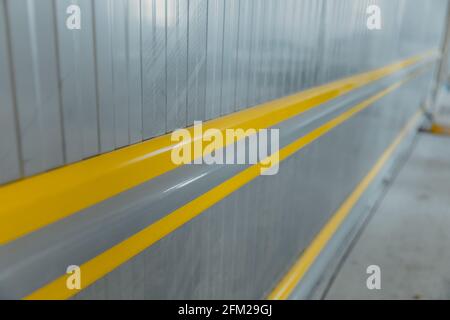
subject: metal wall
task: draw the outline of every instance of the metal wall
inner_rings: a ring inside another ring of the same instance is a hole
[[[410,82],[349,121],[281,163],[278,174],[270,177],[260,176],[180,228],[76,295],[75,299],[263,299],[277,283],[332,215],[374,164],[416,110],[418,101],[422,101],[425,96],[422,91],[431,78],[429,73]]]
[[[80,0],[0,0],[0,91],[2,98],[0,125],[0,183],[28,176],[150,138],[192,124],[194,120],[210,119],[355,73],[375,68],[439,45],[446,0],[424,1],[417,0],[379,1],[353,0],[342,1],[324,0]],[[378,3],[382,10],[382,31],[369,31],[366,26],[366,8],[369,3]],[[66,9],[71,3],[81,6],[81,30],[66,29]]]
[[[369,1],[361,0],[80,0],[0,0],[0,182],[6,182],[134,143],[192,124],[194,120],[210,119],[314,86],[385,65],[440,46],[447,1],[391,0]],[[364,175],[427,96],[434,73],[431,69],[377,102],[369,108],[283,162],[277,176],[259,177],[78,294],[78,298],[262,298],[289,267]],[[65,235],[64,240],[72,238],[75,245],[64,247],[75,257],[82,254],[76,250],[81,235],[65,233],[70,223],[91,226],[89,231],[96,231],[95,222],[105,222],[102,217],[115,215],[120,206],[127,208],[127,212],[118,213],[113,223],[123,224],[131,218],[132,208],[143,203],[123,203],[129,194],[111,199],[77,216],[47,228],[43,237]],[[56,242],[46,238],[40,242],[39,233],[20,239],[9,247],[0,249],[0,255],[15,255],[14,247],[26,250],[41,245],[49,253]],[[82,29],[74,31],[65,28],[65,9],[70,2],[80,4],[82,11]],[[369,31],[366,26],[366,8],[373,2],[382,8],[382,30]],[[11,261],[0,261],[0,281],[8,282],[15,266]],[[16,253],[21,267],[26,268],[28,262]],[[38,261],[40,252],[36,252],[28,261]],[[100,240],[91,244],[92,248],[103,244]],[[140,197],[152,197],[141,190]],[[25,280],[28,274],[16,273]]]

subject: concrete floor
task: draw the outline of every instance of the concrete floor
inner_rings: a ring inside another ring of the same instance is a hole
[[[425,134],[420,134],[417,144],[405,166],[400,171],[366,228],[348,256],[326,296],[327,299],[450,299],[450,137]],[[366,280],[370,275],[365,272],[368,265],[378,265],[381,270],[381,289],[368,290]]]

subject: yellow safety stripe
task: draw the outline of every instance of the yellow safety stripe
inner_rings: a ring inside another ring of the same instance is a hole
[[[267,299],[272,300],[283,300],[288,299],[291,294],[301,281],[316,259],[339,228],[359,199],[380,171],[409,131],[416,126],[418,120],[422,114],[420,110],[412,118],[378,160],[375,165],[349,196],[342,204],[325,226],[316,236],[312,242],[292,267],[268,296]]]
[[[325,134],[357,113],[363,110],[387,94],[400,86],[405,82],[423,72],[424,68],[419,71],[415,72],[408,77],[394,84],[348,110],[332,120],[308,133],[270,156],[270,162],[266,159],[244,170],[228,180],[215,187],[132,236],[107,250],[101,254],[81,265],[82,283],[82,288],[85,288],[175,230],[181,226],[199,215],[205,210],[240,188],[261,174],[265,170],[269,169],[261,163],[269,163],[273,166],[280,162]],[[64,275],[29,295],[25,299],[66,299],[76,294],[78,290],[69,290],[66,285],[67,275]]]
[[[433,123],[429,131],[430,133],[438,135],[450,135],[450,128],[449,126],[435,123]]]
[[[171,151],[178,145],[170,140],[172,135],[168,134],[141,143],[98,156],[15,182],[0,187],[0,244],[4,244],[98,203],[178,167],[171,160]],[[259,129],[271,127],[294,116],[298,115],[326,102],[423,60],[429,58],[438,56],[438,52],[434,50],[379,69],[357,75],[301,92],[297,94],[276,100],[213,120],[204,123],[203,129],[216,128],[223,133],[225,129]],[[192,127],[189,129],[193,138],[190,144],[202,139],[202,136],[195,136]],[[223,147],[219,142],[217,148]]]

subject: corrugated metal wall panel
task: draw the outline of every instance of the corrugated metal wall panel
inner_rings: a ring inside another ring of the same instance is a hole
[[[97,86],[99,118],[100,152],[106,152],[114,150],[115,146],[114,121],[115,121],[113,107],[114,106],[113,87],[114,80],[113,75],[113,58],[112,25],[113,21],[112,14],[112,0],[100,0],[94,2],[94,8],[95,12],[105,12],[106,14],[98,15],[95,20],[96,55],[97,67]]]
[[[189,126],[197,120],[205,119],[206,111],[205,99],[206,97],[206,76],[207,32],[208,0],[189,0],[188,26],[189,30],[188,43],[188,77],[187,122]]]
[[[9,40],[9,36],[7,28],[7,22],[4,2],[0,2],[0,91],[0,95],[2,99],[0,110],[0,174],[0,183],[20,178],[22,173],[20,149],[18,135],[17,118],[15,114],[15,98],[14,91],[13,74],[11,68],[11,61]]]
[[[332,1],[318,0],[116,0],[41,1],[38,6],[36,0],[1,0],[7,19],[3,21],[4,50],[12,53],[12,69],[14,83],[2,81],[2,92],[12,92],[8,86],[15,88],[15,96],[9,98],[14,110],[4,107],[5,118],[15,116],[8,126],[2,126],[3,136],[14,137],[18,131],[20,141],[2,142],[20,149],[17,155],[20,159],[14,170],[11,160],[1,162],[3,182],[30,175],[147,139],[190,124],[197,120],[205,120],[239,110],[316,85],[384,65],[438,45],[440,40],[440,28],[444,14],[440,9],[445,1],[365,0]],[[369,4],[378,4],[382,11],[382,31],[368,31],[366,25],[366,9]],[[71,4],[79,4],[82,16],[82,30],[66,29],[66,8]]]
[[[188,1],[184,0],[171,0],[166,2],[167,18],[167,54],[167,61],[172,61],[167,66],[167,78],[166,83],[167,89],[167,113],[166,117],[167,125],[167,130],[173,130],[177,128],[183,128],[186,126],[187,108],[187,87],[188,72],[187,68],[188,46]]]
[[[444,22],[446,1],[400,0],[334,0],[66,0],[0,0],[0,94],[0,182],[5,182],[128,145],[191,124],[195,120],[209,119],[343,77],[383,66],[439,46]],[[76,298],[261,298],[323,226],[425,99],[434,73],[430,69],[281,163],[279,174],[269,177],[258,177],[139,254],[80,293]],[[148,225],[150,218],[159,219],[171,212],[153,192],[151,184],[171,183],[175,175],[192,168],[184,166],[9,243],[0,254],[18,259],[16,266],[2,259],[2,285],[14,271],[23,279],[35,278],[33,261],[46,258],[38,249],[25,260],[10,248],[33,250],[34,245],[49,254],[48,239],[63,234],[79,245],[81,236],[94,234],[103,239],[84,237],[84,246],[72,247],[64,253],[83,262],[109,245]],[[82,30],[68,30],[65,25],[66,7],[74,2],[82,7]],[[369,31],[366,26],[366,7],[373,2],[381,6],[383,30]],[[48,259],[52,271],[60,275],[59,265]],[[98,224],[111,226],[104,235],[98,232]],[[189,198],[181,198],[174,205],[183,205]],[[28,273],[19,272],[23,266],[34,270]],[[52,251],[62,262],[61,251]],[[303,113],[300,119],[312,119]],[[75,226],[87,233],[77,233]]]
[[[33,1],[7,2],[7,11],[11,43],[12,69],[14,76],[16,111],[18,116],[23,170],[25,175],[31,175],[63,164],[62,138],[57,75],[54,29],[52,21],[52,16],[48,17],[48,13],[52,13],[51,1],[43,1],[39,6]],[[15,16],[26,16],[21,19],[14,19]]]
[[[74,32],[66,28],[66,9],[73,1],[64,0],[54,2],[56,9],[58,54],[60,70],[59,78],[60,84],[61,104],[63,119],[65,149],[67,162],[73,162],[99,153],[97,118],[95,57],[94,52],[94,42],[92,30],[92,12],[91,1],[83,0],[76,3],[83,6],[83,32]],[[45,16],[41,18],[52,18]]]
[[[236,104],[236,94],[237,62],[239,31],[240,0],[230,0],[224,2],[224,28],[223,51],[223,67],[221,103],[221,115],[227,114],[233,112]]]
[[[128,7],[126,11],[127,17],[127,26],[126,24],[127,35],[128,81],[129,129],[129,144],[130,144],[142,141],[143,137],[143,129],[142,114],[143,110],[142,91],[142,72],[141,25],[141,18],[142,14],[140,1],[133,1],[131,2],[127,2]]]
[[[200,216],[177,230],[77,295],[77,299],[98,298],[121,299],[135,298],[148,299],[261,299],[298,256],[355,186],[396,135],[405,122],[414,112],[426,93],[420,90],[430,79],[430,72],[412,81],[378,102],[374,107],[363,112],[298,153],[281,163],[279,174],[269,177],[259,177],[207,210]]]
[[[147,139],[162,134],[166,131],[166,53],[165,49],[166,33],[166,9],[164,0],[142,0],[142,41],[143,103],[143,114],[142,118],[143,124],[143,138]]]
[[[167,61],[171,61],[167,65],[167,113],[166,117],[167,125],[167,130],[172,130],[185,127],[187,123],[187,105],[188,87],[187,83],[188,77],[187,61],[188,55],[188,0],[169,0],[167,3]]]
[[[114,138],[116,147],[121,147],[127,145],[129,142],[129,112],[128,95],[129,89],[128,77],[127,52],[128,48],[127,41],[127,1],[121,0],[114,0],[112,3],[112,45],[113,49],[112,54],[113,76],[113,110],[115,117],[115,127]]]
[[[236,83],[236,100],[235,111],[240,110],[245,108],[248,90],[251,52],[251,43],[252,45],[251,37],[252,33],[251,29],[252,23],[252,7],[253,1],[245,1],[241,0],[239,7],[238,38],[237,67],[237,73],[235,81]]]
[[[211,119],[219,117],[221,113],[222,77],[223,71],[223,52],[224,34],[225,2],[218,0],[208,0],[207,49],[207,54],[206,52],[207,62],[206,68],[207,72],[206,79],[205,119]]]

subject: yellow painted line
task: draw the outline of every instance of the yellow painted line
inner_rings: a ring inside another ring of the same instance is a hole
[[[384,152],[375,165],[344,202],[320,232],[319,232],[310,245],[275,288],[268,296],[268,300],[286,300],[297,286],[316,259],[343,222],[359,199],[380,171],[409,131],[415,126],[422,113],[420,110],[408,123],[402,130],[392,143]]]
[[[150,140],[44,173],[12,183],[0,187],[0,244],[4,244],[98,203],[178,167],[171,160],[171,151],[179,145],[171,141],[171,135],[167,134]],[[360,87],[382,78],[402,69],[420,62],[427,58],[437,58],[437,50],[433,50],[376,70],[360,74],[308,90],[203,123],[204,131],[210,128],[215,128],[223,131],[229,128],[254,129],[268,128]],[[190,145],[202,139],[201,135],[196,135],[192,127],[189,129],[193,138]],[[218,143],[218,148],[223,146]]]
[[[450,127],[448,126],[435,123],[433,123],[429,131],[430,131],[430,133],[438,135],[450,135]]]
[[[80,266],[82,277],[82,288],[85,288],[172,232],[199,215],[204,211],[258,176],[268,168],[260,163],[271,163],[272,166],[283,160],[322,136],[354,115],[397,88],[410,79],[418,75],[422,71],[417,71],[405,79],[387,88],[348,110],[332,120],[301,137],[278,152],[270,156],[270,161],[265,160],[244,170],[228,180],[210,190],[127,239],[114,246]],[[79,291],[67,289],[66,284],[67,275],[64,275],[29,295],[25,299],[65,299],[74,295]]]

